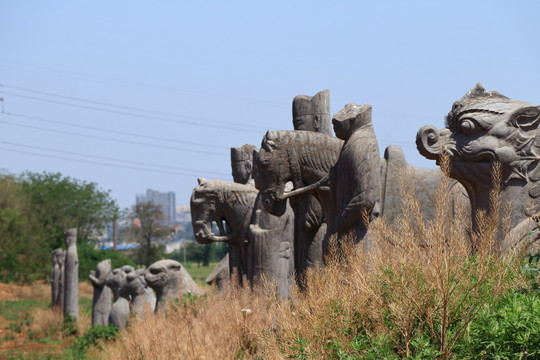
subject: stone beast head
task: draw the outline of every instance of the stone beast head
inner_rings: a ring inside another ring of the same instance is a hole
[[[200,244],[207,244],[212,242],[235,241],[241,233],[244,220],[251,215],[251,211],[253,207],[257,193],[257,191],[253,186],[218,180],[207,180],[203,178],[199,178],[197,187],[193,190],[190,203],[193,227],[195,238]],[[212,223],[215,223],[220,232],[219,236],[212,231]]]
[[[286,192],[286,186],[289,181],[293,183],[294,189],[299,189],[307,185],[315,183],[325,177],[336,162],[343,142],[337,139],[324,134],[307,131],[268,131],[262,141],[261,149],[254,153],[254,167],[253,175],[256,187],[260,191],[263,205],[266,211],[277,216],[283,215],[286,211],[287,199],[292,193]]]
[[[540,107],[508,98],[495,91],[486,91],[481,84],[478,84],[462,98],[454,103],[446,119],[446,127],[439,130],[432,126],[423,126],[418,133],[416,141],[419,152],[428,159],[439,161],[442,153],[450,156],[450,176],[459,181],[466,189],[471,200],[472,211],[479,209],[489,210],[489,190],[492,186],[491,181],[492,168],[495,161],[502,165],[503,199],[521,203],[520,207],[513,205],[512,226],[523,219],[526,211],[524,205],[528,199],[537,199],[540,195],[540,167],[538,166],[540,157],[540,135],[538,127],[540,120]]]

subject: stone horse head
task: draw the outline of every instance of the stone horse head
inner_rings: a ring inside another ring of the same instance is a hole
[[[286,210],[286,199],[292,195],[285,192],[286,184],[291,181],[295,189],[299,189],[307,185],[315,184],[327,176],[331,168],[337,161],[343,142],[330,136],[318,133],[306,131],[268,131],[263,139],[261,149],[254,155],[254,175],[256,187],[261,193],[264,208],[271,214],[281,216]]]
[[[248,226],[256,196],[258,191],[251,185],[240,184],[219,180],[207,180],[203,178],[198,179],[199,185],[193,189],[190,203],[191,209],[193,227],[195,238],[200,244],[207,244],[213,242],[235,241],[240,236],[242,231]],[[219,231],[219,235],[213,234],[212,225],[215,222]]]

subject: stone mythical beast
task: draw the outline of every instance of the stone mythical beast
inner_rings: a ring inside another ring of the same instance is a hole
[[[427,158],[440,161],[442,154],[448,154],[450,163],[450,176],[460,182],[465,188],[469,196],[471,205],[473,228],[478,228],[475,217],[478,209],[490,213],[490,191],[493,185],[491,180],[494,162],[500,162],[502,169],[501,200],[511,205],[510,222],[513,229],[509,236],[501,240],[504,248],[512,248],[518,245],[532,242],[538,246],[537,231],[532,239],[526,234],[536,226],[529,218],[539,210],[540,198],[540,130],[538,126],[540,122],[540,106],[535,106],[525,102],[511,99],[495,91],[486,91],[482,84],[478,84],[454,104],[446,119],[446,127],[441,129],[430,126],[424,126],[419,130],[416,141],[419,152]]]

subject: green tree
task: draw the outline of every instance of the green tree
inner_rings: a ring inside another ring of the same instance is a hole
[[[174,231],[174,227],[168,226],[165,222],[165,217],[160,206],[151,202],[143,202],[133,206],[130,216],[131,224],[124,232],[122,236],[138,242],[140,246],[136,254],[138,262],[147,266],[164,257],[164,245],[158,242],[165,242],[169,240]]]
[[[109,192],[99,189],[97,183],[91,183],[63,176],[59,173],[36,173],[26,172],[22,184],[22,192],[30,197],[33,210],[36,214],[43,227],[44,232],[51,249],[63,246],[64,242],[64,232],[66,228],[78,228],[78,243],[85,243],[92,239],[105,225],[118,217],[119,209],[116,203],[110,196]]]
[[[21,193],[21,179],[12,175],[2,174],[0,178],[0,281],[31,281],[37,276],[42,276],[44,265],[50,263],[50,252],[44,251],[48,247],[42,234],[42,228],[33,211],[29,197]]]

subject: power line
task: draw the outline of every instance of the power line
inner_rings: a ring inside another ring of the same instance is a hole
[[[218,172],[204,170],[199,170],[176,167],[156,164],[141,162],[98,156],[66,151],[47,148],[24,144],[19,144],[0,140],[0,144],[1,143],[8,145],[16,146],[20,147],[53,152],[69,155],[88,157],[102,160],[113,161],[124,163],[128,163],[136,165],[155,167],[173,170],[183,171],[188,172],[193,172],[195,176],[203,172],[219,176],[228,176],[230,175]]]
[[[98,108],[96,107],[69,103],[53,100],[23,95],[2,91],[3,94],[39,101],[63,105],[74,107],[115,114],[140,118],[155,120],[178,124],[183,124],[202,127],[210,127],[218,129],[233,131],[255,133],[260,134],[261,131],[218,125],[203,124],[195,122],[196,118],[185,116],[183,117],[195,119],[194,121],[190,121],[174,119],[169,119],[160,117],[150,116],[121,111]]]
[[[194,177],[192,176],[199,176],[201,175],[196,175],[177,172],[161,170],[152,169],[148,169],[130,166],[114,164],[109,164],[101,162],[94,161],[69,158],[59,156],[51,155],[46,155],[41,153],[37,153],[26,151],[12,149],[8,149],[0,147],[0,150],[32,155],[50,158],[54,158],[64,160],[72,161],[80,163],[86,163],[112,167],[117,168],[122,168],[147,172],[168,174],[173,175]]]
[[[174,147],[170,146],[153,144],[143,143],[133,141],[117,139],[110,138],[92,135],[82,134],[66,131],[60,130],[56,130],[34,126],[25,125],[14,123],[7,121],[0,121],[0,123],[26,128],[30,128],[45,131],[77,136],[81,137],[90,138],[108,141],[119,143],[124,143],[128,144],[144,146],[154,148],[159,148],[172,150],[179,151],[194,152],[200,154],[205,154],[221,156],[228,156],[228,154],[213,152],[202,150],[198,150],[182,148]]]
[[[98,76],[76,72],[68,71],[45,67],[27,64],[0,59],[0,62],[14,66],[19,66],[36,69],[42,71],[61,73],[72,75],[108,83],[117,83],[140,86],[146,88],[151,87],[157,89],[182,93],[195,96],[219,98],[226,98],[238,101],[258,103],[276,106],[286,106],[287,104],[276,101],[272,101],[245,97],[228,94],[220,94],[186,90],[176,88],[167,86],[157,85],[125,80]]]
[[[12,116],[26,119],[62,125],[72,126],[73,127],[92,130],[97,131],[109,133],[113,133],[126,136],[130,136],[145,139],[149,139],[168,142],[177,143],[184,143],[189,145],[205,147],[209,148],[210,147],[225,149],[229,150],[229,147],[224,146],[220,146],[208,144],[203,144],[199,142],[193,142],[169,138],[160,137],[156,137],[148,135],[143,135],[132,133],[120,131],[105,129],[102,128],[83,125],[73,124],[66,122],[59,121],[24,115],[13,113],[5,112],[4,115]]]
[[[178,118],[188,118],[205,122],[221,124],[228,124],[234,126],[247,127],[266,130],[265,128],[248,124],[244,124],[224,121],[216,121],[203,118],[169,113],[127,106],[120,105],[109,103],[91,100],[75,97],[63,95],[31,89],[3,84],[0,84],[0,88],[1,87],[43,95],[87,103],[91,104],[111,107],[145,113],[161,115]]]

